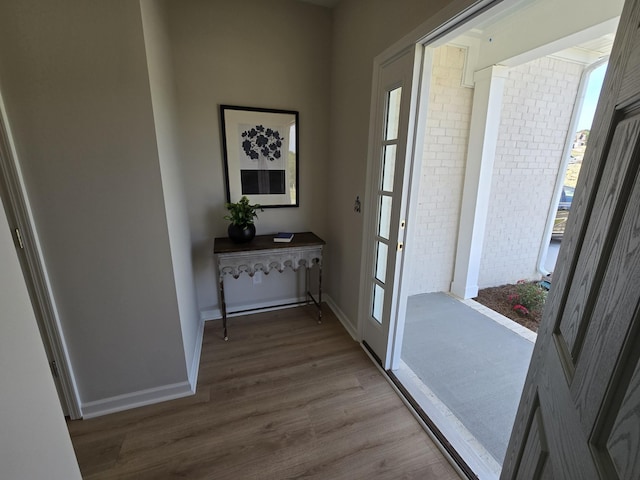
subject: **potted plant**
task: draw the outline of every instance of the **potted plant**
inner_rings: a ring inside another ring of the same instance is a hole
[[[226,207],[229,211],[229,214],[224,216],[224,220],[229,220],[231,223],[228,228],[228,235],[230,239],[236,243],[241,243],[250,241],[255,237],[256,231],[253,218],[257,218],[256,210],[264,211],[259,204],[250,205],[248,197],[244,196],[236,203],[226,203]]]

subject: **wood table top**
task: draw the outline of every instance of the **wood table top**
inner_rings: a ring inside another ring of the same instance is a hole
[[[235,243],[227,237],[218,237],[214,239],[214,254],[254,251],[272,249],[312,246],[324,245],[327,243],[312,232],[293,232],[294,236],[291,242],[274,242],[274,236],[277,234],[259,235],[255,236],[251,241],[243,243]]]

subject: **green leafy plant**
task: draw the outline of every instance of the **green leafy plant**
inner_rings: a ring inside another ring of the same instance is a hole
[[[516,285],[516,293],[509,295],[508,299],[513,305],[513,309],[522,315],[527,315],[531,312],[535,312],[539,311],[543,308],[548,292],[536,282],[528,282],[524,280],[519,280]]]
[[[225,207],[229,210],[229,214],[224,216],[224,219],[230,221],[232,224],[244,229],[248,226],[254,224],[254,218],[258,218],[257,210],[264,211],[260,204],[250,205],[248,197],[244,196],[236,203],[226,203]]]

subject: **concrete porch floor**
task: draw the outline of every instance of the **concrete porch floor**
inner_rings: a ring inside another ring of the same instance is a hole
[[[533,332],[471,300],[461,300],[444,293],[429,293],[410,297],[408,301],[401,364],[395,374],[416,400],[481,479],[498,478],[523,387],[536,336]]]

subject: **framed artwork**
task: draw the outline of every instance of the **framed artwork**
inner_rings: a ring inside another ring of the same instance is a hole
[[[257,203],[264,207],[297,207],[299,203],[298,172],[298,111],[292,111],[220,105],[227,194],[227,202],[237,202],[245,195],[252,204]]]

